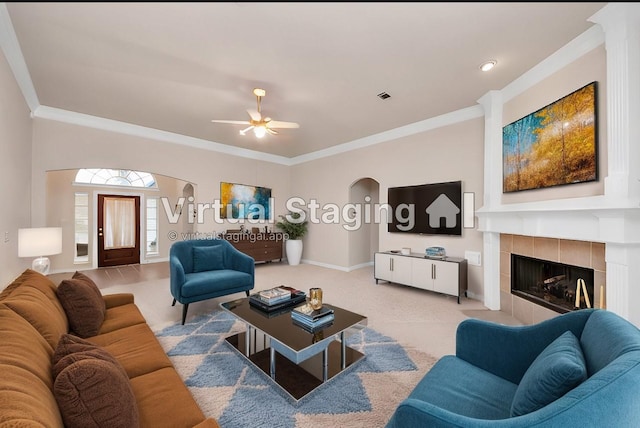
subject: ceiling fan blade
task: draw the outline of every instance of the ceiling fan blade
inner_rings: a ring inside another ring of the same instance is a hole
[[[261,113],[258,111],[254,109],[248,109],[247,111],[253,121],[259,122],[261,119]]]
[[[210,120],[212,121],[210,122],[217,123],[235,124],[246,125],[251,123],[248,121],[229,120]]]
[[[265,127],[267,133],[268,133],[272,135],[277,135],[278,133],[278,132],[268,127]]]
[[[252,125],[250,126],[245,129],[240,131],[241,136],[242,135],[245,135],[245,133],[254,128],[254,125]]]
[[[269,128],[299,128],[299,124],[297,123],[291,122],[275,121],[273,120],[268,123]]]

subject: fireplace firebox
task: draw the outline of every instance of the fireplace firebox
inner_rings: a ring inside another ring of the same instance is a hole
[[[511,293],[560,313],[563,313],[582,308],[593,307],[594,301],[594,269],[587,268],[538,259],[511,253]]]

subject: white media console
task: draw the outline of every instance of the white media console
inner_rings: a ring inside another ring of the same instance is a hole
[[[431,258],[419,253],[411,253],[407,255],[391,251],[387,252],[375,252],[374,257],[374,276],[376,283],[380,280],[401,284],[458,297],[458,304],[462,295],[466,296],[467,284],[467,260],[463,258],[447,257],[440,259]]]

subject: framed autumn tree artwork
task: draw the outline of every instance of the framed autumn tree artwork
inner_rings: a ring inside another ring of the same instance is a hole
[[[503,127],[503,193],[598,180],[597,159],[597,82],[594,81],[556,101],[522,118]]]

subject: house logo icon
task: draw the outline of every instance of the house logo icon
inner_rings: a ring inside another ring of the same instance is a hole
[[[438,196],[426,209],[426,212],[429,219],[429,227],[436,229],[440,228],[442,218],[445,218],[445,228],[455,228],[457,224],[457,214],[460,213],[460,208],[448,197],[443,193]]]

